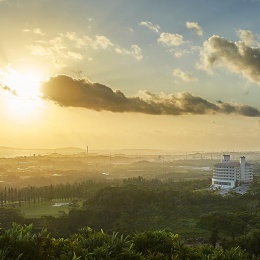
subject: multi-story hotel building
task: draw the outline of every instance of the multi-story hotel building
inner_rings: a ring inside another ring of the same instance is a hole
[[[230,161],[230,155],[223,155],[223,157],[220,163],[214,165],[212,183],[211,187],[214,188],[233,188],[239,184],[252,182],[253,178],[253,165],[249,163],[246,162],[245,157],[240,157],[240,161],[236,162]]]

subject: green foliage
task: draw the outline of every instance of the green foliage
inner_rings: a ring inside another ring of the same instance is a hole
[[[3,207],[5,208],[0,208],[0,222],[2,227],[5,228],[9,228],[11,227],[13,222],[22,223],[24,223],[24,220],[22,214],[19,210],[12,208],[7,208]]]
[[[146,232],[136,233],[133,238],[134,250],[141,252],[144,256],[151,255],[156,255],[157,253],[161,253],[166,255],[170,255],[174,249],[174,242],[179,238],[168,232],[162,231],[144,231]]]
[[[87,227],[82,229],[78,232],[67,238],[55,238],[46,230],[36,233],[32,232],[32,225],[22,225],[14,224],[11,228],[2,233],[0,237],[0,259],[21,259],[32,260],[37,259],[41,260],[50,259],[70,260],[87,259],[92,260],[96,259],[113,260],[148,260],[199,260],[203,259],[226,260],[240,260],[259,259],[255,256],[251,255],[243,249],[239,247],[233,247],[229,249],[215,248],[209,245],[205,246],[187,246],[184,241],[180,239],[178,235],[175,235],[170,232],[162,231],[153,231],[137,232],[132,236],[125,237],[115,232],[110,235],[103,231],[95,232],[91,229]]]
[[[49,244],[49,235],[46,230],[42,230],[40,233],[34,234],[32,232],[32,225],[23,225],[13,224],[11,228],[6,230],[0,237],[0,242],[2,253],[3,251],[5,255],[5,259],[44,259],[46,253],[45,249],[47,244]]]
[[[224,212],[210,212],[212,213],[200,215],[201,216],[198,223],[199,226],[212,230],[212,233],[211,238],[214,239],[214,235],[216,236],[219,230],[228,235],[230,235],[233,240],[235,239],[235,235],[243,234],[246,224],[239,216],[240,215],[232,213]]]
[[[248,233],[246,235],[242,240],[241,243],[241,247],[245,249],[250,254],[259,255],[260,257],[260,229],[255,229],[257,230],[252,230]]]
[[[247,260],[251,259],[247,253],[239,247],[233,247],[227,250],[223,250],[222,248],[215,248],[211,246],[200,246],[202,247],[190,248],[189,249],[189,257],[187,258],[177,258],[179,259],[200,260],[212,260],[210,259],[219,260]]]
[[[231,249],[227,250],[224,251],[223,256],[223,260],[242,260],[249,259],[249,256],[245,251],[238,247],[232,247]]]
[[[37,255],[37,259],[88,259],[212,259],[232,259],[233,255],[244,258],[248,254],[253,259],[254,255],[259,255],[260,231],[260,211],[259,207],[260,195],[259,184],[254,184],[253,191],[243,196],[233,194],[223,197],[215,193],[202,189],[205,181],[178,182],[154,180],[149,180],[139,177],[117,182],[112,185],[101,185],[92,194],[83,191],[84,184],[68,185],[68,190],[76,194],[75,188],[81,190],[81,198],[88,194],[82,206],[78,207],[76,199],[68,214],[58,218],[47,216],[35,219],[24,219],[20,211],[12,208],[4,207],[0,209],[0,220],[3,228],[0,232],[0,259],[33,259],[29,257]],[[44,188],[47,196],[65,197],[66,186]],[[177,233],[189,241],[188,245],[172,233]],[[30,197],[37,193],[37,189],[31,188],[26,190],[31,193]],[[22,225],[12,226],[12,222],[22,223]],[[213,246],[200,246],[207,243]],[[41,230],[46,227],[52,235],[45,230]],[[34,225],[24,225],[32,222]],[[16,248],[13,252],[10,248]],[[198,246],[193,247],[193,243]],[[218,248],[219,244],[223,248]],[[106,232],[102,231],[103,227]]]
[[[108,186],[99,190],[95,195],[87,199],[83,205],[82,209],[71,211],[69,215],[71,226],[74,231],[81,226],[74,223],[81,223],[92,227],[96,229],[105,228],[110,231],[117,230],[123,233],[130,233],[147,229],[158,230],[163,229],[174,230],[179,227],[178,232],[182,228],[190,231],[192,228],[196,229],[195,220],[199,218],[200,214],[204,213],[204,209],[200,206],[204,202],[211,208],[217,199],[216,195],[208,191],[193,192],[192,188],[201,189],[205,183],[197,181],[193,181],[182,183],[176,183],[171,181],[167,182],[163,182],[159,180],[148,180],[141,178],[132,178],[124,181],[122,185],[112,186]]]

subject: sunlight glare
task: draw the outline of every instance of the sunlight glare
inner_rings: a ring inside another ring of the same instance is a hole
[[[3,81],[4,85],[10,89],[9,93],[6,93],[7,96],[5,102],[5,106],[8,113],[17,119],[20,118],[28,118],[37,114],[39,106],[41,105],[40,88],[42,78],[39,72],[35,70],[31,70],[17,71],[13,69],[9,69],[5,76]]]
[[[5,85],[7,86],[19,96],[26,98],[35,98],[39,96],[40,95],[39,88],[40,90],[41,77],[39,72],[31,70],[32,71],[20,71],[20,72],[13,70],[12,70],[6,75],[6,79],[4,81]]]

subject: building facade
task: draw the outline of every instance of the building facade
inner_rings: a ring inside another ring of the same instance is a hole
[[[246,162],[245,157],[240,157],[240,161],[236,162],[230,161],[230,155],[223,155],[223,157],[220,163],[214,165],[212,183],[211,188],[233,188],[237,186],[239,184],[245,183],[249,183],[254,180],[253,179],[253,165],[249,163]]]

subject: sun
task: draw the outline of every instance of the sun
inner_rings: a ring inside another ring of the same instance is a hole
[[[31,70],[19,71],[11,70],[6,76],[5,81],[4,79],[4,84],[19,96],[26,98],[34,98],[39,96],[40,94],[40,90],[39,92],[41,81],[42,81],[40,73],[36,70]]]
[[[36,113],[38,108],[41,103],[41,99],[40,88],[43,78],[40,72],[34,69],[21,70],[17,71],[13,69],[9,69],[5,74],[2,79],[2,83],[6,88],[6,92],[5,105],[6,109],[11,116],[22,117],[27,117]]]

